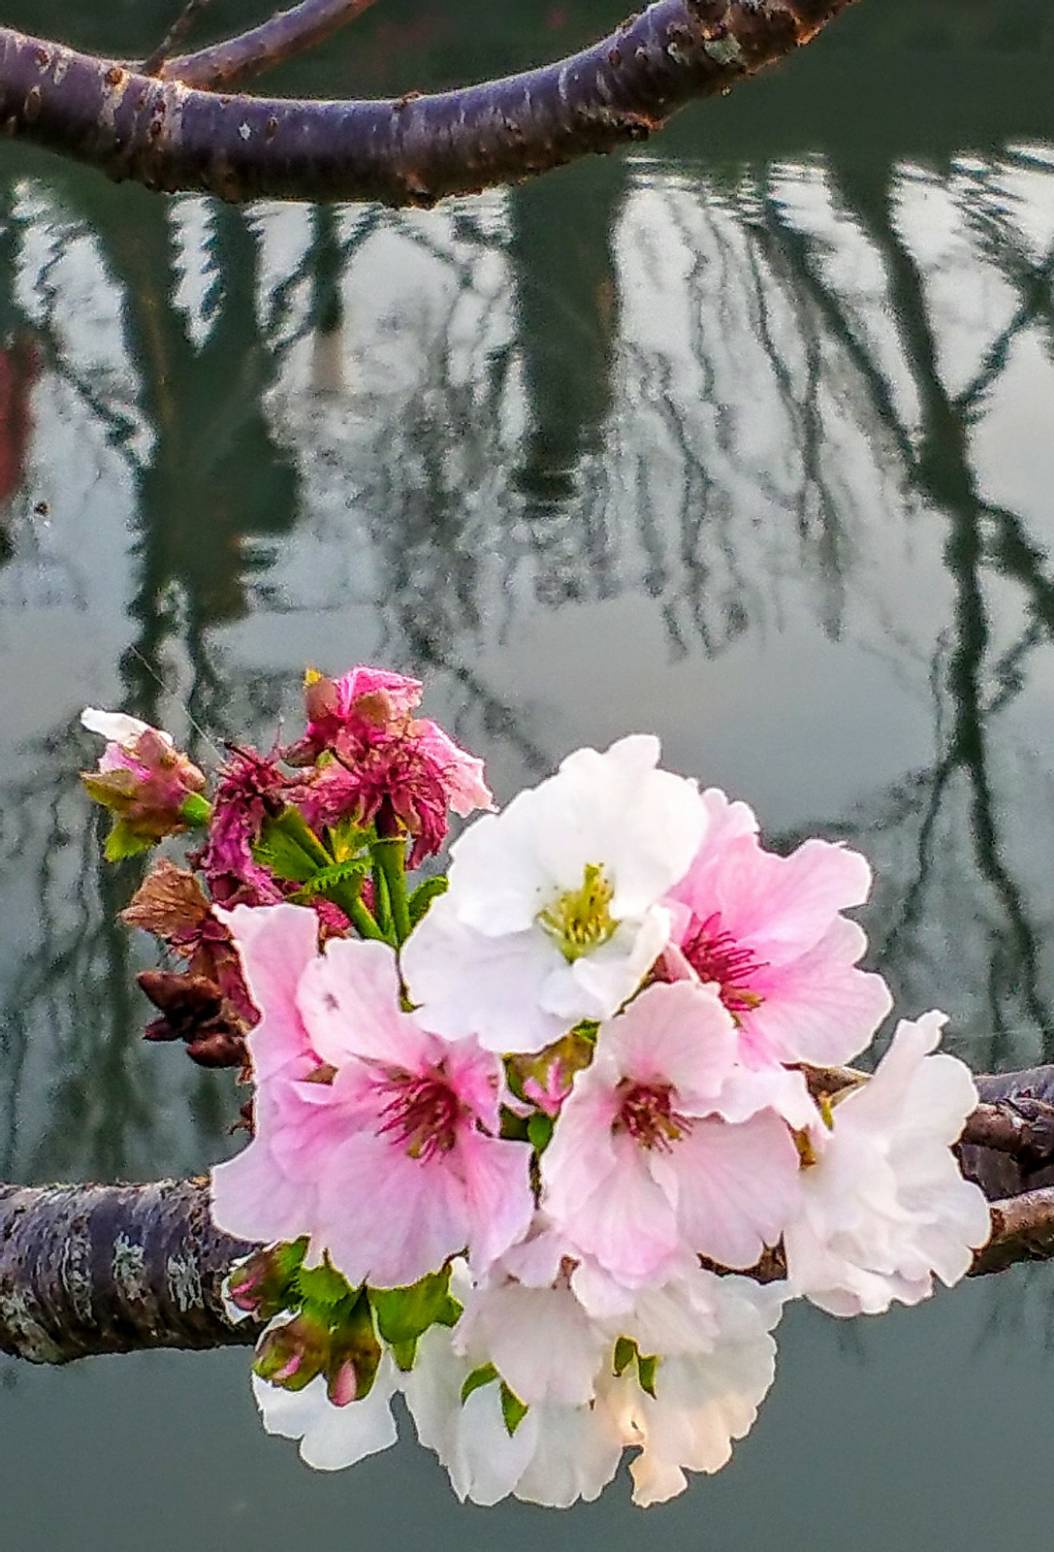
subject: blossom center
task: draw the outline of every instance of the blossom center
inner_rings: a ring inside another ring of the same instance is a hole
[[[581,886],[560,895],[538,914],[537,919],[542,928],[557,945],[570,964],[593,951],[611,939],[619,924],[610,914],[610,904],[614,894],[614,886],[606,877],[602,864],[585,864]]]
[[[691,1119],[674,1111],[672,1105],[672,1090],[668,1085],[632,1083],[625,1079],[618,1092],[621,1101],[614,1129],[627,1134],[641,1147],[670,1152],[673,1144],[691,1131]]]
[[[390,1096],[380,1110],[379,1135],[388,1135],[412,1158],[426,1161],[452,1150],[456,1143],[462,1108],[459,1098],[440,1073],[423,1076],[400,1075],[383,1085]]]
[[[758,958],[751,948],[739,944],[729,932],[722,929],[720,914],[715,912],[698,924],[681,945],[684,956],[703,982],[716,984],[723,1004],[733,1015],[752,1011],[762,1004],[763,997],[751,988],[750,983],[767,963]]]

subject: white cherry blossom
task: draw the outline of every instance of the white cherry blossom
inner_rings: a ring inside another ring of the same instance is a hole
[[[915,1022],[902,1021],[874,1075],[833,1105],[830,1128],[819,1122],[809,1132],[815,1162],[802,1171],[802,1211],[784,1233],[788,1272],[794,1291],[830,1313],[841,1316],[884,1312],[893,1301],[913,1305],[932,1294],[934,1275],[949,1287],[966,1275],[974,1250],[985,1244],[990,1230],[988,1209],[981,1190],[963,1178],[951,1149],[977,1100],[977,1090],[965,1065],[946,1053],[935,1054],[945,1017],[932,1011]]]
[[[401,964],[424,1027],[450,1037],[474,1033],[486,1047],[508,1053],[540,1050],[578,1021],[607,1019],[634,993],[669,939],[672,915],[659,901],[686,871],[705,833],[706,812],[695,783],[657,768],[660,742],[652,736],[636,735],[619,740],[605,753],[583,748],[564,760],[557,775],[518,795],[503,812],[476,820],[452,848],[449,891],[437,900],[404,947]]]

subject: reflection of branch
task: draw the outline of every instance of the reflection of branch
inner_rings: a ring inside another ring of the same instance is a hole
[[[302,0],[290,10],[277,13],[253,29],[195,52],[163,61],[168,50],[163,48],[160,59],[143,65],[143,73],[197,88],[222,89],[255,76],[324,41],[371,6],[375,0]]]

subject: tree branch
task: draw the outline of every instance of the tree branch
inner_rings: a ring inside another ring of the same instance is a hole
[[[252,1345],[260,1331],[251,1318],[233,1325],[225,1313],[220,1289],[232,1262],[256,1248],[218,1232],[209,1215],[207,1180],[198,1179],[134,1185],[0,1186],[0,1352],[40,1363],[61,1363],[85,1356],[164,1348],[206,1349],[226,1345]],[[976,1257],[971,1276],[999,1272],[1022,1261],[1054,1259],[1054,1185],[1005,1196],[994,1189],[984,1158],[1016,1160],[1015,1150],[1051,1159],[1048,1104],[1029,1119],[1028,1101],[1054,1090],[1054,1066],[978,1080],[979,1086],[999,1093],[998,1101],[980,1105],[963,1130],[978,1162],[975,1178],[992,1200],[990,1242]],[[768,1254],[750,1274],[765,1282],[785,1274],[779,1250]],[[1014,1115],[1015,1106],[1024,1107],[1025,1117]]]
[[[376,0],[302,0],[290,10],[277,13],[253,29],[200,50],[143,67],[145,74],[159,74],[163,80],[174,80],[191,87],[217,89],[245,81],[321,43],[373,5]]]
[[[385,101],[320,102],[221,95],[195,90],[176,80],[154,77],[0,26],[0,125],[6,133],[89,163],[117,179],[133,179],[154,190],[210,192],[233,202],[257,198],[376,200],[389,205],[431,205],[445,196],[478,192],[648,137],[689,100],[726,91],[807,43],[854,0],[659,0],[600,42],[568,59],[510,77],[450,92]]]
[[[1024,1261],[1048,1260],[1054,1257],[1054,1187],[1047,1186],[1028,1191],[1018,1196],[993,1202],[991,1207],[992,1233],[987,1246],[978,1253],[970,1275],[983,1275],[1005,1271],[1011,1266]]]
[[[251,1248],[218,1232],[211,1222],[206,1179],[111,1186],[85,1185],[33,1187],[0,1186],[0,1351],[40,1363],[60,1363],[91,1354],[116,1353],[163,1347],[202,1349],[254,1341],[258,1332],[251,1321],[233,1327],[225,1316],[219,1288],[231,1264]]]
[[[199,15],[208,8],[213,0],[186,0],[186,3],[158,46],[141,64],[140,68],[145,75],[158,75],[166,61],[176,48],[181,45]]]

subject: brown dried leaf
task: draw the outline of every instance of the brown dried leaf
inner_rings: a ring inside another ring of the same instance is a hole
[[[165,940],[169,940],[187,934],[203,922],[209,911],[208,902],[200,885],[194,874],[161,857],[156,862],[129,905],[121,914],[121,920],[131,927],[139,927]]]

